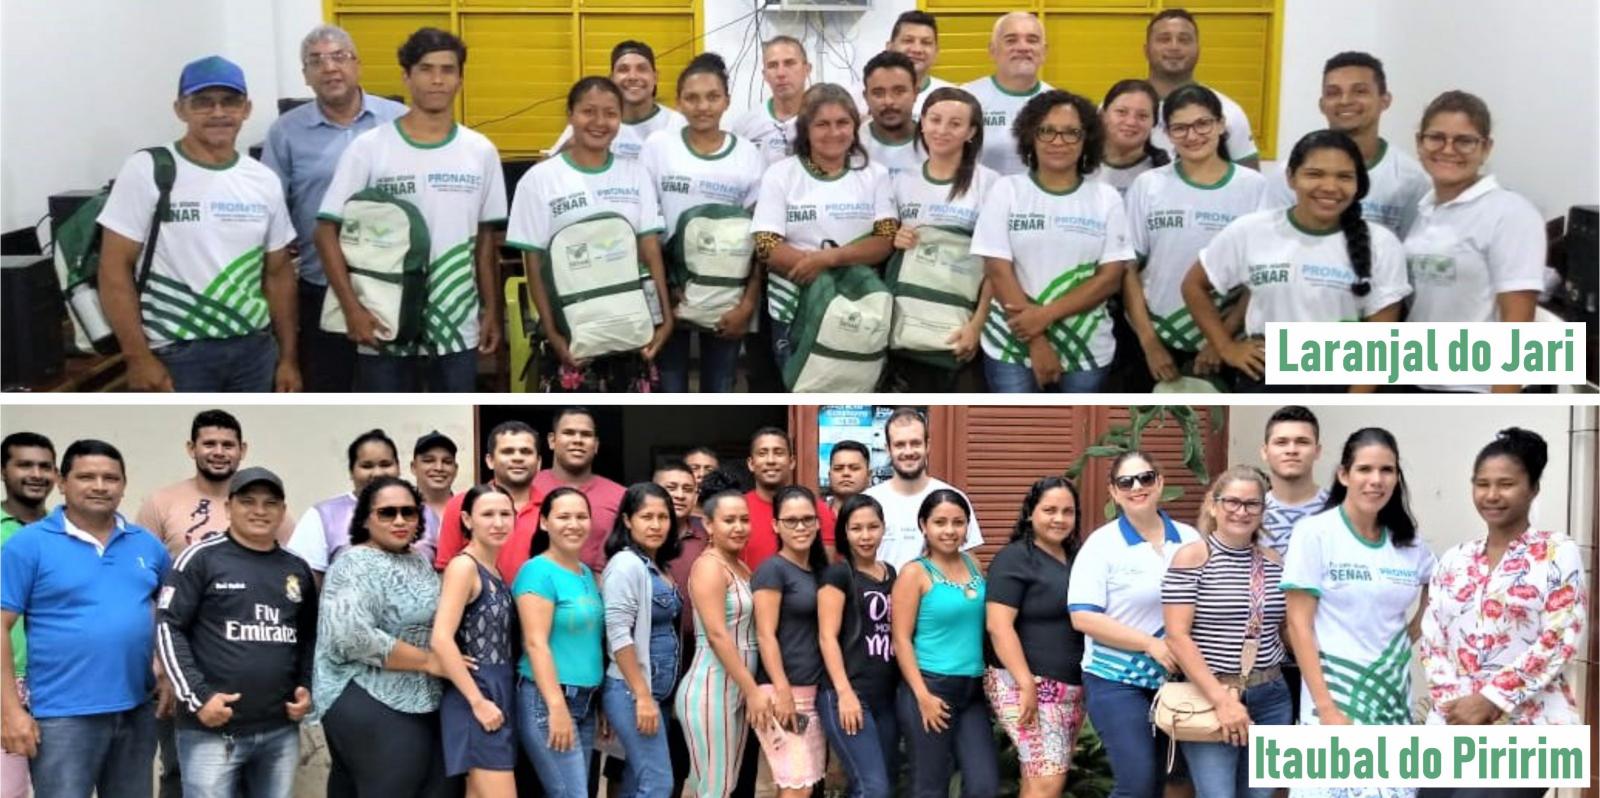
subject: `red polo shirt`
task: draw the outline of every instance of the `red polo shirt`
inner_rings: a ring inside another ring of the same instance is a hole
[[[529,501],[517,507],[513,531],[497,556],[496,567],[508,585],[515,580],[518,570],[528,559],[532,539],[539,527],[539,509],[542,497],[536,481],[531,490]],[[461,530],[460,517],[465,491],[452,497],[446,505],[442,518],[434,563],[436,569],[442,571],[455,556],[465,548],[466,542]]]
[[[780,550],[780,544],[774,526],[774,508],[772,503],[763,498],[753,489],[745,495],[750,513],[750,527],[748,540],[741,557],[753,572],[762,563]],[[833,556],[835,518],[833,513],[822,501],[817,506],[821,534],[830,560]]]

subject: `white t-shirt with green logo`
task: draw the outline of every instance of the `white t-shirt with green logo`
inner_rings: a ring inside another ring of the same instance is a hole
[[[1320,322],[1359,321],[1405,298],[1412,291],[1406,276],[1404,251],[1395,235],[1382,225],[1369,224],[1371,259],[1370,292],[1364,297],[1357,297],[1351,289],[1356,277],[1347,252],[1344,234],[1337,229],[1324,233],[1307,231],[1294,222],[1288,209],[1269,209],[1241,216],[1211,240],[1198,257],[1214,290],[1224,295],[1243,285],[1251,294],[1245,320],[1246,334],[1263,336],[1268,322]]]
[[[383,344],[376,350],[361,349],[362,353],[402,356],[428,354],[439,356],[470,350],[478,345],[480,300],[473,253],[480,224],[500,224],[507,216],[504,176],[497,148],[485,136],[458,124],[442,142],[424,145],[410,140],[395,121],[360,134],[347,146],[324,196],[317,218],[339,222],[348,197],[367,188],[383,190],[414,205],[426,222],[430,238],[427,305],[421,342],[405,345]]]
[[[1432,190],[1431,180],[1416,158],[1401,150],[1391,148],[1387,141],[1381,139],[1377,159],[1367,167],[1370,181],[1369,194],[1361,200],[1363,218],[1370,222],[1381,224],[1403,240],[1407,236],[1417,216],[1419,201]],[[1285,176],[1280,175],[1270,180],[1271,207],[1289,207],[1295,203],[1296,197]]]
[[[859,130],[859,139],[868,156],[870,162],[883,166],[892,178],[901,172],[915,170],[926,160],[926,153],[914,145],[914,137],[899,144],[890,143],[883,140],[872,130],[870,122],[864,121]]]
[[[1305,591],[1319,598],[1313,624],[1325,680],[1336,704],[1352,721],[1361,724],[1411,724],[1409,678],[1411,643],[1406,628],[1415,602],[1431,576],[1437,560],[1420,537],[1411,546],[1395,547],[1386,529],[1381,542],[1373,543],[1355,533],[1341,507],[1304,518],[1295,525],[1285,557],[1281,589]],[[1302,687],[1301,722],[1316,723],[1315,704],[1307,687]]]
[[[1092,178],[1113,186],[1126,199],[1128,190],[1138,177],[1156,168],[1152,157],[1145,155],[1138,160],[1128,165],[1119,167],[1103,162],[1093,174]]]
[[[766,163],[761,154],[751,143],[731,133],[726,133],[724,148],[712,155],[702,155],[692,150],[687,143],[687,127],[674,131],[664,131],[651,136],[638,160],[656,191],[663,220],[663,242],[671,239],[677,230],[680,217],[688,210],[705,205],[729,205],[749,209],[755,205]]]
[[[761,152],[769,166],[791,155],[794,142],[797,138],[797,116],[782,120],[777,119],[772,110],[773,105],[770,98],[767,102],[743,112],[733,119],[725,128],[742,139],[750,141]]]
[[[659,234],[663,226],[656,194],[645,168],[636,161],[623,160],[612,154],[601,167],[590,169],[573,164],[567,152],[541,162],[526,172],[516,185],[507,235],[507,245],[527,251],[545,252],[556,233],[574,223],[600,214],[613,213],[622,216],[641,236]]]
[[[1043,189],[1029,173],[1001,177],[986,197],[973,237],[972,254],[1011,261],[1022,290],[1035,301],[1046,305],[1091,278],[1101,265],[1134,260],[1134,251],[1128,235],[1127,215],[1121,198],[1113,187],[1091,179],[1082,179],[1076,188],[1060,194]],[[1047,333],[1065,371],[1084,371],[1110,365],[1116,348],[1108,312],[1103,304],[1051,324]],[[995,298],[981,339],[985,355],[1001,362],[1031,366],[1028,348],[1011,334],[1000,299]]]
[[[981,164],[976,164],[972,179],[965,193],[952,200],[950,196],[953,180],[935,181],[928,176],[926,162],[917,168],[894,175],[891,181],[893,202],[898,210],[901,226],[910,228],[932,226],[956,229],[970,234],[976,227],[978,216],[993,187],[1001,179],[998,174]]]
[[[1030,90],[1020,93],[1013,93],[1002,88],[992,75],[966,83],[962,87],[977,98],[983,111],[984,123],[984,142],[979,161],[1003,176],[1024,174],[1027,170],[1017,152],[1017,145],[1011,130],[1017,115],[1026,103],[1037,94],[1054,88],[1041,80]]]
[[[1206,186],[1193,182],[1184,174],[1181,163],[1173,163],[1148,172],[1136,179],[1125,196],[1132,244],[1142,265],[1140,276],[1147,307],[1157,335],[1165,346],[1188,352],[1198,351],[1205,340],[1190,314],[1181,293],[1181,284],[1203,248],[1236,218],[1259,210],[1265,191],[1266,178],[1256,171],[1229,163],[1226,174],[1217,182]]]
[[[880,164],[868,163],[864,168],[852,168],[833,178],[821,178],[812,174],[795,155],[770,166],[763,177],[751,231],[773,233],[783,237],[788,244],[803,251],[821,250],[826,246],[844,246],[871,235],[876,221],[897,219],[887,172]],[[788,279],[768,270],[768,312],[777,322],[788,323],[793,320],[801,289]]]
[[[163,220],[146,286],[140,298],[143,329],[152,350],[181,341],[243,337],[266,327],[271,319],[263,288],[264,254],[284,249],[295,237],[279,179],[255,159],[237,156],[226,166],[214,167],[191,162],[176,145],[168,145],[176,165],[168,218]],[[96,222],[121,236],[142,243],[147,239],[158,196],[151,155],[139,151],[126,160]],[[142,250],[135,262],[135,272],[144,263]]]
[[[1243,108],[1237,102],[1212,86],[1205,86],[1217,95],[1223,110],[1226,129],[1228,134],[1227,147],[1230,159],[1236,161],[1257,156],[1259,151],[1253,139],[1253,134],[1249,119]],[[1154,145],[1166,151],[1176,160],[1177,153],[1161,122],[1162,113],[1159,107],[1156,114],[1156,124],[1152,130],[1151,141]]]
[[[658,104],[650,115],[636,122],[622,122],[609,150],[618,157],[627,160],[638,160],[646,143],[656,132],[677,130],[686,127],[688,121],[682,114],[671,108]],[[550,149],[551,154],[560,151],[571,138],[573,133],[572,128],[568,124]]]

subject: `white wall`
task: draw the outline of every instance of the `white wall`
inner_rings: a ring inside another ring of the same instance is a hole
[[[258,105],[240,140],[258,143],[274,116],[277,97],[307,95],[297,63],[299,38],[321,20],[321,0],[154,0],[132,4],[115,0],[52,0],[6,3],[0,10],[0,147],[0,230],[32,224],[44,214],[49,193],[98,186],[110,177],[130,151],[182,132],[169,110],[180,65],[203,54],[222,53],[243,65]],[[1341,49],[1367,49],[1386,61],[1395,100],[1386,129],[1391,140],[1408,146],[1425,103],[1443,89],[1459,87],[1481,94],[1496,114],[1498,146],[1492,165],[1505,183],[1531,197],[1547,217],[1563,214],[1567,206],[1600,199],[1600,165],[1593,142],[1600,139],[1600,96],[1595,35],[1600,6],[1591,0],[1509,3],[1502,0],[1341,0],[1286,0],[1278,151],[1284,155],[1299,135],[1324,124],[1315,106],[1323,59]],[[866,13],[804,14],[762,11],[757,39],[783,32],[803,39],[811,52],[816,79],[855,84],[859,69],[882,45],[897,14],[915,6],[915,0],[880,0]],[[752,0],[705,0],[705,48],[720,52],[733,64],[745,39],[748,19],[727,25],[753,10]],[[765,101],[756,52],[750,52],[734,76],[733,111]],[[824,46],[819,24],[830,42],[851,46]]]
[[[249,450],[244,464],[271,467],[285,482],[289,509],[297,515],[315,502],[350,489],[346,453],[349,441],[369,429],[383,428],[400,448],[403,475],[408,479],[412,444],[424,433],[436,429],[451,437],[460,448],[462,467],[455,486],[460,490],[471,484],[473,468],[466,462],[478,448],[472,444],[474,415],[473,407],[374,405],[326,406],[245,406],[229,404],[223,407],[239,418]],[[149,492],[194,474],[194,466],[183,450],[193,415],[209,406],[30,405],[5,407],[2,429],[4,433],[27,430],[47,435],[61,453],[73,439],[100,438],[118,447],[128,465],[129,482],[121,510],[131,518]]]

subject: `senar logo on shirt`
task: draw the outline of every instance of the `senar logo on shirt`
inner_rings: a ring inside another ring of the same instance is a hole
[[[473,173],[449,172],[431,172],[426,175],[426,184],[431,190],[456,193],[477,193],[482,184],[482,175]]]
[[[384,176],[376,178],[373,184],[373,188],[395,196],[409,195],[417,193],[415,175],[395,175],[393,176]]]
[[[1185,213],[1180,210],[1158,210],[1148,214],[1146,218],[1146,226],[1148,230],[1172,229],[1182,229],[1185,225]]]
[[[1264,264],[1256,263],[1250,264],[1249,284],[1251,288],[1258,288],[1275,284],[1284,284],[1289,282],[1292,264],[1286,262]]]
[[[1009,214],[1008,219],[1008,229],[1013,232],[1038,231],[1044,231],[1046,224],[1046,218],[1043,214],[1031,213],[1027,214]]]
[[[815,205],[800,205],[787,208],[786,222],[790,223],[813,222],[817,220],[817,210]]]
[[[994,110],[984,112],[984,123],[985,127],[1003,127],[1008,125],[1008,112],[1001,110]]]
[[[183,201],[181,202],[173,202],[163,223],[196,222],[201,221],[201,203],[193,201]]]
[[[663,175],[660,181],[660,190],[664,193],[672,193],[689,194],[692,182],[687,176],[679,175]]]
[[[1327,568],[1327,577],[1330,581],[1341,582],[1373,582],[1373,576],[1370,568],[1365,563],[1331,562]]]
[[[558,216],[576,210],[588,207],[587,192],[575,192],[549,201],[549,211],[552,216]]]

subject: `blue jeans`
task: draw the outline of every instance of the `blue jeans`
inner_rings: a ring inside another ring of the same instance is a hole
[[[626,756],[620,790],[621,798],[668,798],[672,795],[673,773],[667,734],[670,704],[656,687],[653,675],[652,688],[660,716],[657,731],[652,735],[642,734],[637,728],[635,695],[623,680],[612,677],[606,678],[602,696],[603,707],[611,729],[621,743]],[[671,693],[671,676],[669,672],[665,693]]]
[[[240,392],[269,393],[273,391],[278,352],[276,340],[264,330],[243,337],[175,342],[154,351],[169,374],[176,392]]]
[[[593,705],[598,688],[562,685],[567,707],[572,719],[577,738],[571,750],[557,752],[549,747],[548,707],[537,686],[527,678],[519,678],[517,692],[519,705],[516,720],[521,745],[531,761],[548,798],[586,798],[588,791],[588,763],[594,744],[597,721]]]
[[[795,347],[791,338],[791,324],[769,318],[771,329],[772,352],[773,358],[778,370],[780,377],[790,357],[794,352]]]
[[[1160,798],[1166,779],[1167,736],[1159,733],[1152,734],[1152,726],[1147,720],[1155,690],[1104,679],[1086,672],[1083,677],[1087,710],[1091,723],[1103,742],[1114,780],[1111,798]]]
[[[400,393],[413,393],[425,390],[432,393],[456,393],[473,392],[476,388],[478,354],[476,348],[441,356],[419,356],[407,357],[359,354],[356,359],[354,386],[355,392]]]
[[[998,770],[989,707],[983,691],[981,677],[948,676],[932,674],[924,671],[921,675],[930,692],[944,701],[949,707],[948,727],[942,732],[930,733],[924,729],[916,698],[906,684],[900,686],[897,699],[898,721],[904,732],[911,768],[911,795],[915,798],[948,798],[952,765],[958,765],[961,773],[961,797],[966,798],[990,798],[998,792]]]
[[[230,735],[209,730],[183,728],[177,729],[177,742],[183,780],[183,794],[188,798],[226,798],[246,794],[253,798],[288,798],[292,796],[300,749],[298,723],[253,733]]]
[[[1224,742],[1179,742],[1198,798],[1270,798],[1276,788],[1248,788],[1248,747],[1231,745]],[[1292,722],[1290,693],[1284,680],[1280,678],[1249,689],[1243,694],[1243,702],[1253,725],[1286,725]]]
[[[40,741],[36,757],[29,762],[35,798],[89,798],[92,792],[100,798],[151,798],[157,735],[154,707],[148,702],[132,709],[114,713],[37,719]]]
[[[656,358],[663,392],[689,392],[689,378],[691,338],[698,335],[700,349],[701,367],[700,392],[728,393],[733,391],[742,339],[728,340],[709,332],[690,327],[678,327]]]
[[[863,720],[861,729],[853,735],[845,733],[840,720],[838,692],[825,687],[819,691],[817,710],[829,743],[840,758],[842,766],[849,778],[849,798],[890,798],[898,770],[899,726],[893,699],[888,697],[872,702],[862,700]]]
[[[984,354],[983,359],[984,374],[991,393],[1028,393],[1049,392],[1072,393],[1094,393],[1100,391],[1111,371],[1110,365],[1083,371],[1063,371],[1056,383],[1046,388],[1041,389],[1030,366],[1019,364],[1003,363]]]

